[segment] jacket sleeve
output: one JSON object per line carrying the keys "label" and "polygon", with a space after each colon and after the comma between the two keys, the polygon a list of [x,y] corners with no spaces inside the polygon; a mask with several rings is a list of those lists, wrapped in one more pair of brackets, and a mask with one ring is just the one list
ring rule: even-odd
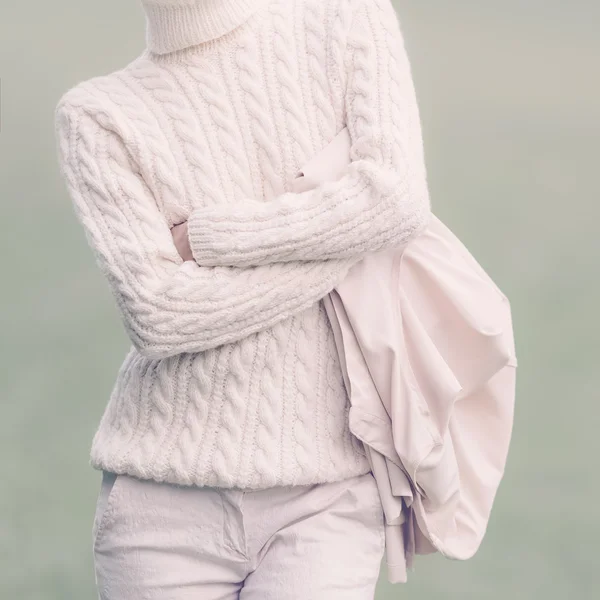
{"label": "jacket sleeve", "polygon": [[197,352],[235,341],[272,326],[295,313],[304,310],[324,296],[344,277],[351,265],[349,261],[310,261],[245,268],[200,266],[195,261],[183,261],[176,249],[169,225],[116,129],[107,127],[96,108],[90,110],[85,103],[70,103],[67,92],[55,108],[55,127],[60,169],[76,212],[98,265],[108,282],[126,331],[136,349],[145,357],[160,358],[186,352]]}
{"label": "jacket sleeve", "polygon": [[247,198],[233,204],[199,207],[191,213],[188,222],[190,246],[195,260],[202,265],[260,265],[274,262],[355,257],[365,253],[405,245],[428,225],[431,211],[426,174],[420,119],[410,66],[396,14],[390,0],[358,0],[358,7],[353,10],[344,56],[346,120],[351,139],[351,162],[340,179],[323,183],[313,189],[299,193],[287,192],[265,202]]}

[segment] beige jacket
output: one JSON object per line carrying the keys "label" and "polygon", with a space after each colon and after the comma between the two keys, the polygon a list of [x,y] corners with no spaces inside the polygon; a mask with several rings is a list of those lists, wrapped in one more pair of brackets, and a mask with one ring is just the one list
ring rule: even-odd
{"label": "beige jacket", "polygon": [[[381,498],[386,520],[386,566],[390,583],[405,583],[415,555],[436,552],[453,559],[468,559],[476,552],[485,533],[494,498],[504,472],[512,430],[517,366],[509,301],[464,246],[435,215],[426,231],[403,249],[370,254],[352,268],[347,278],[324,299],[334,331],[351,403],[349,428],[364,443]],[[294,183],[294,191],[304,191],[325,180],[338,179],[349,161],[350,138],[346,128],[302,169]]]}

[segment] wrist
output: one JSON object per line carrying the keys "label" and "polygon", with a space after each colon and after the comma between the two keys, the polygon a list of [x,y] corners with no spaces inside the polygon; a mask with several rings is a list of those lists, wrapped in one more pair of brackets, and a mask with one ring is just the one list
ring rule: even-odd
{"label": "wrist", "polygon": [[189,215],[187,221],[187,235],[191,253],[195,261],[199,264],[205,266],[216,266],[218,263],[216,254],[212,249],[212,238],[206,209],[200,208],[196,208]]}

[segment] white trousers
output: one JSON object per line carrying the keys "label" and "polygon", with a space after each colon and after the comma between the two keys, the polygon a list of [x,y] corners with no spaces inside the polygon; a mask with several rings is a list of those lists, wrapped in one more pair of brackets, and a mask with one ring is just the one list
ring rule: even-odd
{"label": "white trousers", "polygon": [[373,600],[384,552],[384,516],[375,479],[371,472],[337,482],[254,490],[182,486],[105,472],[102,476],[92,531],[95,574],[99,600]]}

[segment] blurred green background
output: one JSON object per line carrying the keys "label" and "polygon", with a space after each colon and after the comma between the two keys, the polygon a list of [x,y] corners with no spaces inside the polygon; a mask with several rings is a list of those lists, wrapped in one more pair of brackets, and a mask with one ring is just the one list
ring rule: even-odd
{"label": "blurred green background", "polygon": [[[600,137],[600,4],[595,0],[429,0],[397,1],[420,100],[433,209],[460,237],[511,300],[519,362],[516,418],[508,466],[484,541],[476,557],[461,563],[436,556],[419,558],[408,584],[388,585],[383,567],[376,598],[552,600],[571,595],[578,600],[600,598],[597,541],[600,537],[598,462],[600,293],[598,224],[600,215],[598,168]],[[101,475],[88,466],[89,446],[128,344],[108,289],[96,267],[57,171],[52,112],[60,95],[78,81],[119,68],[138,54],[144,43],[143,14],[136,0],[57,0],[53,2],[2,2],[0,13],[1,128],[0,132],[1,300],[0,392],[3,401],[0,422],[0,598],[14,600],[79,600],[96,598],[91,555],[91,527]]]}

